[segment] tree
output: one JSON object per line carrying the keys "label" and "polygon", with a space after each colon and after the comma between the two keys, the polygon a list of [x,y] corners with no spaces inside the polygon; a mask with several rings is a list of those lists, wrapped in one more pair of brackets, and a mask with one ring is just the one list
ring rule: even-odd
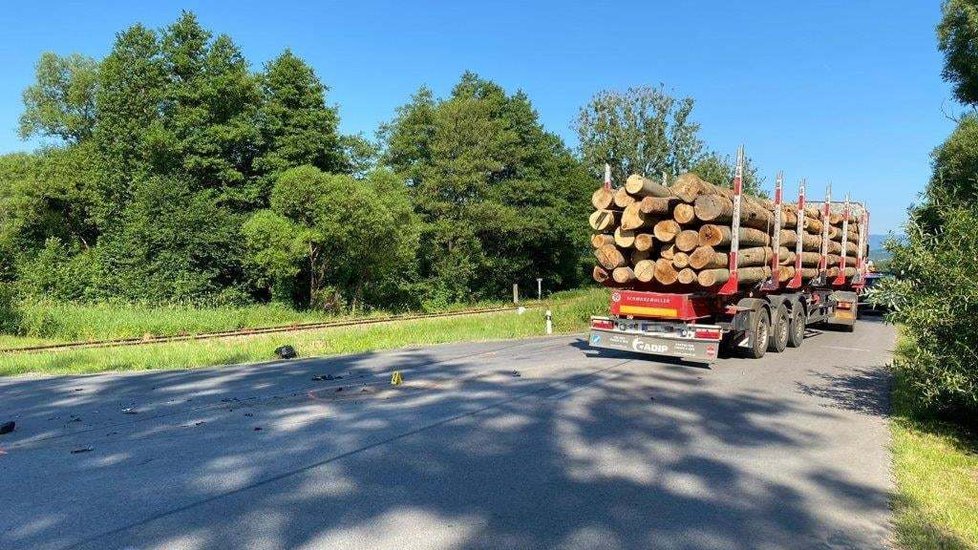
{"label": "tree", "polygon": [[447,99],[436,100],[428,89],[422,87],[398,112],[394,120],[384,126],[381,134],[385,147],[381,160],[410,185],[416,210],[424,222],[418,270],[426,282],[428,300],[446,302],[501,296],[515,282],[543,277],[557,289],[578,284],[581,274],[580,263],[587,234],[579,220],[584,219],[592,183],[559,138],[544,131],[528,98],[521,92],[509,95],[495,83],[466,72]]}
{"label": "tree", "polygon": [[76,143],[91,136],[95,119],[95,103],[98,69],[97,61],[77,53],[63,57],[51,52],[45,52],[36,65],[36,82],[23,91],[23,100],[25,109],[20,118],[19,133],[22,138],[38,135],[58,138],[69,143]]}
{"label": "tree", "polygon": [[703,149],[703,142],[698,138],[699,125],[690,118],[695,101],[689,97],[677,99],[667,94],[662,85],[657,87],[643,86],[630,88],[624,92],[612,91],[599,92],[581,109],[573,126],[578,135],[580,152],[584,165],[594,178],[602,178],[605,162],[611,165],[612,176],[615,181],[623,181],[628,175],[636,173],[655,177],[664,172],[671,177],[687,172],[700,157]]}
{"label": "tree", "polygon": [[[715,152],[710,152],[697,160],[690,170],[706,181],[725,187],[730,187],[736,172],[736,163],[729,155],[723,156]],[[744,193],[755,196],[767,196],[761,186],[764,180],[750,158],[746,156],[742,179]]]}
{"label": "tree", "polygon": [[260,78],[263,99],[258,122],[265,150],[255,161],[255,168],[265,175],[269,188],[284,170],[301,165],[311,165],[327,172],[345,172],[348,168],[348,161],[343,149],[344,145],[338,133],[339,116],[335,107],[328,106],[325,102],[325,95],[328,89],[319,79],[311,67],[288,49],[278,57],[267,64]]}
{"label": "tree", "polygon": [[336,310],[347,304],[353,309],[363,308],[366,301],[391,297],[392,287],[410,278],[418,240],[417,225],[403,184],[389,173],[375,172],[368,175],[366,182],[359,182],[350,176],[327,174],[313,166],[306,165],[288,170],[279,177],[272,191],[271,209],[254,214],[244,228],[253,264],[261,269],[263,280],[284,287],[297,274],[306,280],[304,297],[311,307]]}
{"label": "tree", "polygon": [[252,284],[264,288],[270,299],[291,302],[295,290],[292,283],[301,270],[301,261],[306,251],[307,245],[302,229],[288,219],[269,209],[256,211],[241,228],[247,253],[245,260]]}
{"label": "tree", "polygon": [[962,103],[973,105],[978,104],[978,34],[978,4],[973,0],[944,0],[942,7],[943,17],[937,28],[939,50],[944,54],[945,60],[942,74],[946,82],[951,83],[956,98]]}

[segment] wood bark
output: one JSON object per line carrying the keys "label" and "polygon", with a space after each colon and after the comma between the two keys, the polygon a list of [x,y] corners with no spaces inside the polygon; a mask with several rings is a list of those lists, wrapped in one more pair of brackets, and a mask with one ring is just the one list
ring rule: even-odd
{"label": "wood bark", "polygon": [[[731,227],[712,224],[706,224],[699,228],[699,237],[698,244],[701,246],[711,246],[715,247],[728,246],[731,240]],[[770,237],[765,233],[757,229],[742,227],[739,232],[739,241],[741,246],[765,246],[770,244]]]}
{"label": "wood bark", "polygon": [[626,180],[624,188],[630,193],[637,196],[641,196],[668,197],[672,195],[670,189],[660,183],[637,174],[632,174]]}
{"label": "wood bark", "polygon": [[[733,216],[733,204],[732,200],[722,195],[701,195],[695,199],[694,208],[695,215],[700,221],[708,223],[730,223]],[[741,205],[741,215],[740,220],[741,226],[757,228],[766,231],[773,226],[773,213],[750,202],[742,200]]]}
{"label": "wood bark", "polygon": [[664,259],[671,260],[674,256],[674,254],[678,251],[674,244],[669,243],[665,243],[660,246],[659,251],[659,257]]}
{"label": "wood bark", "polygon": [[613,202],[616,207],[623,209],[632,204],[636,202],[636,198],[629,194],[624,187],[622,187],[615,190]]}
{"label": "wood bark", "polygon": [[626,266],[624,267],[619,267],[614,269],[612,275],[613,280],[617,283],[622,284],[631,282],[635,280],[635,274],[632,268]]}
{"label": "wood bark", "polygon": [[631,248],[634,244],[635,236],[635,232],[630,230],[624,229],[620,226],[615,229],[613,239],[614,243],[620,247],[625,248]]}
{"label": "wood bark", "polygon": [[645,197],[638,203],[640,204],[639,209],[643,215],[653,215],[656,217],[664,217],[669,215],[675,203],[675,199],[671,198],[649,197]]}
{"label": "wood bark", "polygon": [[[752,267],[738,268],[738,281],[740,285],[754,284],[762,281],[771,276],[771,271],[769,266],[762,266],[760,267]],[[730,277],[730,270],[723,268],[716,269],[708,269],[701,271],[698,275],[698,283],[704,287],[712,287],[727,282]]]}
{"label": "wood bark", "polygon": [[603,283],[607,281],[610,277],[608,271],[603,268],[599,266],[594,266],[592,272],[592,276],[595,281],[599,283]]}
{"label": "wood bark", "polygon": [[650,225],[654,222],[655,218],[640,211],[640,202],[635,202],[624,209],[621,215],[621,220],[620,224],[623,229],[634,230]]}

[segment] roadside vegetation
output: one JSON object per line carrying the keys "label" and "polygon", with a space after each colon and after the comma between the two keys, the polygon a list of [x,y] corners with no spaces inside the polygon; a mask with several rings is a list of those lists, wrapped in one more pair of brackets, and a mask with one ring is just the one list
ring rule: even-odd
{"label": "roadside vegetation", "polygon": [[515,307],[509,311],[460,317],[398,321],[361,327],[341,327],[320,330],[202,341],[153,344],[127,347],[28,353],[10,353],[0,355],[0,376],[33,373],[56,374],[74,374],[131,370],[188,368],[273,360],[275,348],[286,344],[293,345],[302,357],[318,356],[375,351],[415,345],[541,336],[545,334],[545,310],[552,310],[555,333],[571,333],[585,330],[590,316],[604,311],[607,307],[608,290],[601,288],[556,293],[542,302],[531,302],[524,313],[519,314]]}
{"label": "roadside vegetation", "polygon": [[905,239],[886,243],[891,256],[887,269],[896,276],[882,283],[873,298],[889,308],[888,320],[901,326],[902,338],[893,365],[895,380],[893,422],[894,466],[898,490],[894,505],[897,516],[897,543],[906,548],[978,548],[978,348],[978,232],[978,118],[978,46],[978,8],[971,0],[948,0],[943,3],[943,18],[937,29],[938,44],[945,57],[944,79],[952,85],[956,99],[966,110],[957,118],[957,128],[932,154],[933,174],[918,203],[910,208]]}

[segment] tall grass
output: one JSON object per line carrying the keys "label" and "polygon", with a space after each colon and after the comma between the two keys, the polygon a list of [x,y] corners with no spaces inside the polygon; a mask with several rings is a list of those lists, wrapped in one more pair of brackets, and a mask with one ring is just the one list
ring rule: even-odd
{"label": "tall grass", "polygon": [[70,374],[123,370],[168,369],[224,365],[274,359],[274,348],[288,343],[296,347],[301,356],[318,356],[391,349],[411,345],[426,345],[460,341],[519,338],[544,335],[546,309],[552,310],[555,333],[571,333],[585,330],[590,315],[606,311],[608,294],[604,288],[557,293],[519,315],[515,310],[461,317],[412,320],[357,327],[342,327],[304,332],[272,334],[216,340],[194,341],[112,348],[33,353],[13,353],[0,355],[0,375],[31,373]]}

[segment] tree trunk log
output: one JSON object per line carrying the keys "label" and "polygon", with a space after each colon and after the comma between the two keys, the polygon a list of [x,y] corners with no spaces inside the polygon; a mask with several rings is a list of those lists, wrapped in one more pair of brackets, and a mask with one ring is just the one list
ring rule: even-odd
{"label": "tree trunk log", "polygon": [[677,235],[681,232],[681,227],[675,220],[668,219],[657,222],[653,228],[653,233],[656,239],[664,243],[672,242]]}
{"label": "tree trunk log", "polygon": [[635,274],[632,268],[627,266],[625,267],[619,267],[614,269],[612,275],[613,278],[616,283],[623,284],[631,282],[635,280]]}
{"label": "tree trunk log", "polygon": [[599,266],[594,266],[592,272],[592,276],[595,281],[599,283],[604,283],[609,279],[609,275],[608,271],[603,268]]}
{"label": "tree trunk log", "polygon": [[640,204],[639,209],[643,215],[653,215],[656,217],[663,217],[668,216],[675,203],[675,198],[645,197],[638,203]]}
{"label": "tree trunk log", "polygon": [[630,230],[624,229],[620,226],[615,229],[613,239],[615,244],[623,248],[631,248],[634,244],[635,236],[635,232]]}
{"label": "tree trunk log", "polygon": [[698,232],[696,230],[688,229],[680,232],[675,238],[675,245],[680,251],[689,252],[693,250],[698,246],[699,236]]}
{"label": "tree trunk log", "polygon": [[661,258],[655,261],[655,280],[665,285],[670,285],[676,282],[678,276],[678,272],[673,266],[671,261]]}
{"label": "tree trunk log", "polygon": [[[695,215],[701,221],[711,223],[728,223],[732,220],[733,212],[733,204],[732,200],[722,195],[701,195],[695,199],[694,207]],[[742,199],[741,206],[741,226],[752,227],[767,231],[773,224],[773,213],[757,205]]]}
{"label": "tree trunk log", "polygon": [[597,231],[605,231],[610,230],[618,225],[622,212],[604,209],[593,212],[589,217],[589,223],[591,228]]}
{"label": "tree trunk log", "polygon": [[677,277],[677,281],[681,284],[687,285],[696,282],[697,278],[697,274],[694,270],[687,267],[680,270]]}
{"label": "tree trunk log", "polygon": [[655,268],[655,261],[646,259],[636,263],[633,270],[635,273],[636,279],[642,282],[650,282],[654,280]]}
{"label": "tree trunk log", "polygon": [[594,248],[599,248],[602,246],[607,245],[614,244],[615,240],[613,235],[598,233],[591,235],[591,243]]}
{"label": "tree trunk log", "polygon": [[614,193],[614,197],[613,202],[616,207],[623,209],[632,204],[636,202],[636,198],[629,194],[624,187],[617,189]]}
{"label": "tree trunk log", "polygon": [[[770,267],[766,266],[759,267],[747,267],[738,269],[738,281],[741,285],[752,284],[765,280],[771,275]],[[712,287],[727,282],[730,276],[730,271],[727,269],[719,268],[717,269],[709,269],[701,271],[698,276],[698,283],[704,287]]]}
{"label": "tree trunk log", "polygon": [[598,249],[596,249],[594,253],[600,265],[608,270],[612,270],[618,267],[622,267],[626,265],[626,259],[614,245],[605,245]]}
{"label": "tree trunk log", "polygon": [[642,212],[640,209],[641,202],[635,202],[624,209],[621,215],[621,222],[620,224],[623,229],[632,230],[638,229],[652,224],[655,218]]}
{"label": "tree trunk log", "polygon": [[[698,244],[701,246],[708,246],[719,247],[729,245],[731,240],[731,228],[726,226],[711,224],[705,224],[699,230],[699,235]],[[741,227],[739,233],[739,241],[741,246],[766,246],[770,244],[770,237],[762,231],[751,228]]]}
{"label": "tree trunk log", "polygon": [[679,203],[674,207],[673,214],[673,219],[681,225],[688,225],[692,223],[696,220],[694,207],[692,205],[684,203]]}
{"label": "tree trunk log", "polygon": [[689,255],[684,252],[676,252],[673,256],[672,262],[674,267],[680,269],[686,268],[689,264]]}
{"label": "tree trunk log", "polygon": [[646,196],[661,197],[668,197],[673,196],[669,188],[655,181],[637,174],[633,174],[627,178],[624,188],[633,195],[644,197]]}
{"label": "tree trunk log", "polygon": [[689,266],[696,270],[712,268],[727,267],[726,256],[719,254],[710,246],[698,246],[689,256]]}
{"label": "tree trunk log", "polygon": [[678,252],[674,244],[669,243],[665,243],[660,246],[659,253],[659,257],[669,260],[673,259],[675,253]]}
{"label": "tree trunk log", "polygon": [[634,246],[636,250],[649,251],[651,250],[655,240],[653,235],[648,233],[641,233],[636,235],[635,239]]}
{"label": "tree trunk log", "polygon": [[614,191],[606,188],[602,186],[593,192],[591,199],[592,204],[596,210],[605,210],[612,207],[614,198]]}

